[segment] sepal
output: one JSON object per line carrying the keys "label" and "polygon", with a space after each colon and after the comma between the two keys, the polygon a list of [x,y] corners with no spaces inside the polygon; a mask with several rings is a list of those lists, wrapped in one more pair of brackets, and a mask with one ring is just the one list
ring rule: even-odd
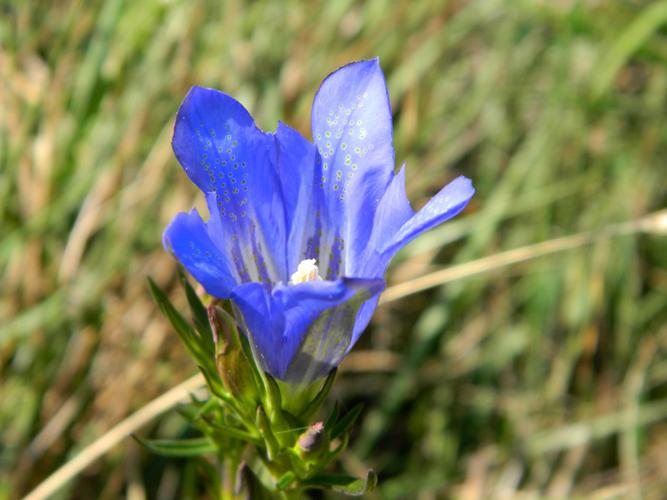
{"label": "sepal", "polygon": [[322,385],[322,387],[309,403],[306,404],[302,412],[300,412],[299,417],[304,421],[309,421],[315,416],[326,399],[330,391],[336,376],[337,369],[333,369],[329,374]]}
{"label": "sepal", "polygon": [[280,427],[286,427],[282,409],[282,398],[280,389],[275,379],[268,373],[264,371],[263,377],[265,392],[263,401],[268,415],[272,423]]}

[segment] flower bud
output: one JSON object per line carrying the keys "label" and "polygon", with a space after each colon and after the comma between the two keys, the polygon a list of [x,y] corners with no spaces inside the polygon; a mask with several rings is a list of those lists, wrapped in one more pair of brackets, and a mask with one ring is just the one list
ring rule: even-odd
{"label": "flower bud", "polygon": [[225,388],[231,395],[244,401],[254,403],[257,398],[257,393],[253,378],[252,369],[243,351],[238,338],[239,333],[232,318],[218,306],[210,305],[208,309],[208,316],[215,340],[216,350],[216,365],[221,379]]}
{"label": "flower bud", "polygon": [[312,425],[298,437],[297,442],[295,447],[297,452],[301,458],[311,460],[319,458],[324,452],[328,451],[329,445],[328,439],[325,431],[323,422],[317,422]]}

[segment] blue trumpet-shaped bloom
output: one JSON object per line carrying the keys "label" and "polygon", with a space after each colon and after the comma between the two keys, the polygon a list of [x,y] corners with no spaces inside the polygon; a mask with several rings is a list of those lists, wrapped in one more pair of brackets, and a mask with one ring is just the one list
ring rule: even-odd
{"label": "blue trumpet-shaped bloom", "polygon": [[412,210],[406,196],[404,167],[395,174],[390,103],[378,59],[347,64],[327,77],[316,94],[312,112],[313,143],[282,122],[273,134],[259,130],[242,104],[218,90],[193,87],[178,110],[172,148],[188,176],[205,194],[210,218],[205,222],[196,210],[176,215],[164,233],[164,245],[212,296],[232,299],[258,361],[272,376],[294,383],[307,383],[324,376],[344,358],[366,328],[385,284],[383,276],[389,261],[398,250],[421,233],[456,215],[465,207],[474,192],[470,179],[459,177],[446,186],[417,213]]}

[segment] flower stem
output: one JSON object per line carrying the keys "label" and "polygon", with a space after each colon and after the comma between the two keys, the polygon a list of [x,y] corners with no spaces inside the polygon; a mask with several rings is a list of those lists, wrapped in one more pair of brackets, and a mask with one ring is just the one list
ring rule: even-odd
{"label": "flower stem", "polygon": [[237,487],[237,478],[238,460],[227,457],[223,461],[223,479],[221,500],[237,500],[243,498],[243,496],[240,492],[240,488]]}

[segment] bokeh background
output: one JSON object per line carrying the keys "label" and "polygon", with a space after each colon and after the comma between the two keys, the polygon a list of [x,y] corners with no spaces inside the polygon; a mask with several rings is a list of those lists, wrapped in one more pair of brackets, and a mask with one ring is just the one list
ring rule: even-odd
{"label": "bokeh background", "polygon": [[[667,206],[667,1],[578,0],[256,1],[105,0],[91,1],[0,1],[0,498],[20,497],[122,419],[197,371],[150,297],[145,279],[150,275],[182,305],[174,261],[160,248],[161,231],[173,215],[202,202],[171,154],[170,139],[176,107],[192,84],[221,88],[246,104],[262,127],[272,131],[281,118],[308,136],[312,97],[324,75],[351,60],[380,56],[393,105],[397,162],[407,162],[408,192],[416,208],[456,175],[472,177],[478,194],[462,216],[416,241],[397,258],[387,277],[392,288],[368,331],[343,366],[332,397],[348,407],[362,400],[366,405],[343,466],[357,475],[372,467],[381,475],[375,498],[664,498],[667,484],[667,223],[653,214]],[[183,498],[197,495],[198,469],[192,461],[152,457],[129,438],[69,482],[57,498]],[[189,431],[174,410],[140,430],[141,436],[181,436]],[[413,279],[426,275],[428,287]]]}

